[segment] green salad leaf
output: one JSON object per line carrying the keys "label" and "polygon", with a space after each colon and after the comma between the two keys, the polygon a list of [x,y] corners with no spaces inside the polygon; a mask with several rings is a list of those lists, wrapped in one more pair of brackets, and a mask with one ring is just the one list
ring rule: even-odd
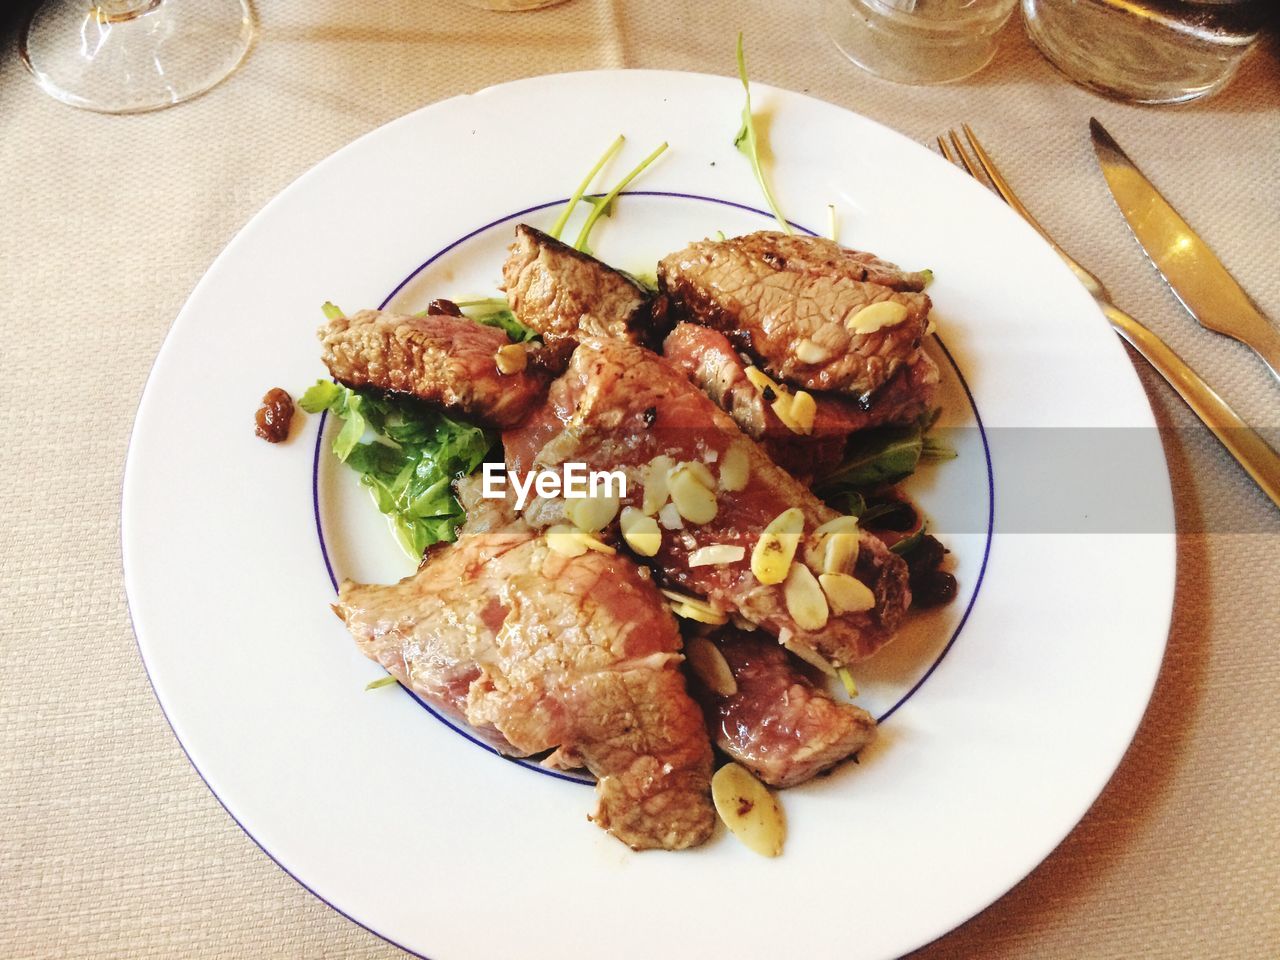
{"label": "green salad leaf", "polygon": [[734,140],[735,147],[747,157],[769,207],[784,232],[789,234],[793,233],[792,228],[781,212],[772,192],[764,170],[760,155],[760,143],[752,111],[750,88],[744,52],[743,35],[740,31],[738,36],[736,56],[739,75],[745,91],[745,103],[741,114],[742,124]]}
{"label": "green salad leaf", "polygon": [[454,301],[464,314],[477,322],[503,330],[511,341],[517,343],[525,342],[540,338],[539,332],[522,324],[517,320],[506,299],[502,297],[492,297],[475,299]]}
{"label": "green salad leaf", "polygon": [[454,541],[465,514],[452,491],[452,480],[475,472],[494,446],[494,437],[483,429],[457,421],[410,397],[383,395],[371,390],[348,388],[329,381],[318,381],[300,397],[299,406],[311,413],[327,411],[344,422],[332,446],[336,456],[359,474],[362,484],[368,488],[379,510],[388,516],[398,540],[411,557],[420,558],[428,547],[440,541]]}
{"label": "green salad leaf", "polygon": [[601,197],[585,197],[592,205],[592,209],[581,229],[573,245],[574,249],[590,255],[588,244],[589,236],[599,218],[611,214],[613,202],[624,188],[660,156],[668,147],[668,142],[663,142],[626,175],[606,194]]}
{"label": "green salad leaf", "polygon": [[848,502],[852,514],[856,515],[865,509],[864,491],[899,482],[913,474],[922,460],[952,459],[956,456],[955,451],[936,439],[926,435],[936,419],[938,411],[923,415],[916,423],[907,426],[881,427],[859,432],[852,437],[841,465],[821,478],[815,488],[824,499]]}

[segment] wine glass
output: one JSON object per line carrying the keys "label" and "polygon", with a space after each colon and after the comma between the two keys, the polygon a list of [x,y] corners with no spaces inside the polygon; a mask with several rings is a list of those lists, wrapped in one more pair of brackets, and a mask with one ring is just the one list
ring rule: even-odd
{"label": "wine glass", "polygon": [[180,103],[208,90],[234,71],[249,50],[255,33],[254,17],[247,0],[44,0],[33,12],[19,35],[19,53],[39,85],[50,95],[72,106],[107,113],[132,113],[154,110]]}

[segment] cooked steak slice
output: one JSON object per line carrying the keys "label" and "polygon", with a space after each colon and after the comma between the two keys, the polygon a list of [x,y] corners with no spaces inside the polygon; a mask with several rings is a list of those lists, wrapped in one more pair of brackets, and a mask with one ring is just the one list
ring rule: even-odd
{"label": "cooked steak slice", "polygon": [[[703,597],[723,611],[736,612],[775,635],[812,648],[836,663],[849,663],[870,655],[891,638],[910,602],[906,564],[873,535],[863,531],[854,574],[875,596],[875,606],[866,612],[831,614],[824,628],[803,630],[788,609],[782,584],[762,585],[750,570],[750,555],[764,527],[790,507],[802,510],[806,535],[837,515],[744,435],[732,419],[667,361],[645,349],[620,340],[598,338],[584,340],[575,351],[566,374],[552,384],[546,407],[503,437],[510,469],[554,468],[564,462],[582,462],[591,470],[622,469],[630,475],[625,504],[642,504],[644,468],[659,454],[680,461],[698,461],[718,470],[730,448],[739,444],[749,463],[745,488],[735,492],[717,487],[715,516],[706,523],[685,522],[683,530],[665,532],[653,562],[669,586]],[[741,545],[746,557],[737,563],[691,566],[690,555],[700,547],[718,544]],[[796,557],[803,558],[813,537],[807,536]]]}
{"label": "cooked steak slice", "polygon": [[[861,254],[840,255],[840,248],[829,241],[766,232],[720,241],[702,240],[665,257],[658,265],[658,279],[669,321],[688,320],[720,329],[739,347],[758,359],[766,372],[809,389],[867,395],[878,389],[917,354],[927,326],[930,302],[914,275],[895,273],[890,266]],[[866,333],[854,333],[845,325],[865,307],[884,301],[894,301],[907,310],[903,321]]]}
{"label": "cooked steak slice", "polygon": [[448,710],[482,731],[492,731],[500,749],[517,756],[555,749],[551,763],[586,766],[598,779],[598,807],[592,819],[632,847],[678,849],[702,843],[715,822],[710,800],[711,749],[701,713],[688,694],[679,666],[681,642],[672,617],[648,575],[624,556],[590,552],[572,559],[550,551],[546,538],[517,521],[504,529],[465,534],[454,544],[432,550],[418,573],[390,586],[343,583],[336,608],[362,651],[425,699]]}
{"label": "cooked steak slice", "polygon": [[839,464],[847,437],[856,431],[882,425],[912,423],[933,406],[938,382],[938,368],[923,350],[877,391],[865,405],[843,394],[814,393],[817,409],[812,434],[798,435],[785,426],[746,375],[747,363],[720,331],[691,323],[679,323],[665,339],[662,353],[736,421],[743,431],[763,444],[773,460],[797,476],[815,476]]}
{"label": "cooked steak slice", "polygon": [[386,311],[366,310],[332,320],[319,330],[324,362],[336,380],[350,387],[370,387],[413,396],[493,426],[512,426],[543,399],[549,374],[532,363],[518,373],[502,374],[495,363],[498,350],[509,345],[508,337],[500,330],[463,317],[444,314],[402,315]]}
{"label": "cooked steak slice", "polygon": [[785,788],[804,782],[864,748],[876,736],[875,718],[851,703],[838,701],[828,693],[818,673],[789,654],[769,636],[726,628],[713,637],[737,682],[737,693],[723,698],[694,683],[704,704],[714,741],[729,757],[752,770],[764,783]]}
{"label": "cooked steak slice", "polygon": [[582,334],[617,337],[637,342],[645,338],[649,297],[646,291],[624,274],[534,228],[520,224],[503,269],[503,285],[515,316],[524,325],[538,331],[550,340]]}

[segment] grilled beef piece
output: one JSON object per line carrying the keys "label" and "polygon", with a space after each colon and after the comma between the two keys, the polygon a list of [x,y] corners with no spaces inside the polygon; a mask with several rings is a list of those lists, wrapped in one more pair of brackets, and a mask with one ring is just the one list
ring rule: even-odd
{"label": "grilled beef piece", "polygon": [[547,340],[584,335],[619,337],[634,342],[642,342],[647,332],[649,294],[624,274],[534,228],[522,224],[516,227],[516,239],[503,266],[503,286],[514,314],[521,323],[541,333]]}
{"label": "grilled beef piece", "polygon": [[855,705],[835,700],[826,690],[821,675],[786,652],[769,636],[725,628],[712,638],[724,656],[737,683],[737,693],[723,698],[695,683],[717,746],[734,760],[752,770],[763,782],[781,788],[804,782],[866,747],[874,738],[877,726],[873,717]]}
{"label": "grilled beef piece", "polygon": [[772,410],[759,390],[745,377],[746,364],[725,335],[716,330],[691,323],[679,323],[665,339],[662,353],[735,420],[744,433],[763,443],[768,454],[781,466],[799,477],[816,476],[840,464],[848,435],[861,429],[890,424],[904,424],[913,422],[933,406],[938,380],[938,367],[924,351],[902,368],[864,405],[843,394],[815,393],[817,411],[812,434],[800,436],[787,428]]}
{"label": "grilled beef piece", "polygon": [[405,393],[496,427],[511,427],[543,399],[550,373],[531,361],[524,371],[504,375],[496,368],[496,352],[510,343],[504,332],[463,317],[441,314],[419,316],[367,310],[332,320],[319,330],[325,364],[338,382],[350,387],[371,387],[395,393]]}
{"label": "grilled beef piece", "polygon": [[[721,330],[740,348],[758,359],[766,372],[809,389],[841,392],[861,396],[871,394],[889,381],[899,368],[916,358],[927,326],[931,300],[922,291],[924,275],[904,273],[870,255],[847,251],[824,239],[762,232],[722,241],[703,240],[667,256],[658,264],[658,279],[669,321],[690,320]],[[908,313],[903,321],[868,334],[850,333],[845,323],[864,307],[887,299],[901,304]]]}
{"label": "grilled beef piece", "polygon": [[[831,616],[823,629],[804,631],[789,612],[782,585],[761,585],[750,570],[750,555],[764,527],[791,506],[803,511],[807,534],[837,515],[799,482],[771,461],[759,446],[742,434],[732,419],[663,358],[619,339],[584,339],[573,355],[567,373],[552,384],[545,407],[503,438],[510,469],[553,468],[564,462],[583,462],[592,470],[622,469],[630,475],[624,504],[642,503],[644,468],[658,455],[710,464],[714,474],[731,446],[740,444],[749,461],[749,478],[743,491],[717,490],[717,515],[705,524],[686,522],[682,531],[666,531],[653,562],[669,586],[704,597],[724,611],[735,612],[792,643],[810,647],[836,663],[849,663],[867,657],[891,638],[910,602],[906,564],[873,535],[863,531],[854,575],[871,589],[877,601],[870,611]],[[742,561],[721,565],[690,566],[690,554],[700,547],[715,544],[742,545],[747,553]],[[803,558],[812,538],[807,537],[796,557]]]}
{"label": "grilled beef piece", "polygon": [[598,808],[591,818],[632,848],[680,849],[702,843],[715,824],[709,794],[712,753],[701,713],[688,694],[679,664],[680,639],[671,615],[648,575],[624,556],[589,552],[572,560],[549,550],[546,539],[518,520],[503,528],[463,534],[457,543],[434,549],[416,574],[390,586],[343,583],[336,608],[362,650],[420,696],[472,725],[505,753],[520,756],[556,749],[546,763],[567,767],[584,766],[598,778]]}

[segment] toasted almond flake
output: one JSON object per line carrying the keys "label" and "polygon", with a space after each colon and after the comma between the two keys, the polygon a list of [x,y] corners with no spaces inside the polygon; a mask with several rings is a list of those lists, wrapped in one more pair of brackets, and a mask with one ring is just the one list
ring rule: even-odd
{"label": "toasted almond flake", "polygon": [[715,544],[698,548],[689,554],[688,567],[696,567],[734,563],[742,560],[745,555],[745,548],[739,545]]}
{"label": "toasted almond flake", "polygon": [[681,463],[669,474],[668,483],[671,500],[682,518],[694,524],[705,524],[714,519],[718,511],[716,496],[713,490],[714,478],[708,483],[703,482],[703,472],[709,479],[710,473],[703,464]]}
{"label": "toasted almond flake", "polygon": [[621,511],[620,526],[623,538],[635,553],[648,558],[657,554],[661,546],[662,532],[655,519],[632,507],[626,507]]}
{"label": "toasted almond flake", "polygon": [[896,325],[904,321],[908,315],[908,310],[903,304],[890,300],[886,300],[871,304],[859,310],[846,321],[847,329],[855,335],[869,334],[884,328]]}
{"label": "toasted almond flake", "polygon": [[672,611],[676,616],[715,626],[724,625],[727,621],[727,615],[710,611],[700,607],[695,607],[689,604],[677,604],[672,606]]}
{"label": "toasted almond flake", "polygon": [[824,573],[819,576],[818,580],[833,610],[838,614],[867,611],[874,608],[876,600],[873,591],[853,576],[843,573]]}
{"label": "toasted almond flake", "polygon": [[803,532],[804,524],[804,512],[799,508],[793,507],[785,510],[776,517],[764,528],[764,532],[775,534],[794,534],[798,536]]}
{"label": "toasted almond flake", "polygon": [[527,364],[527,352],[523,343],[512,343],[499,348],[495,358],[497,369],[501,374],[508,375],[523,371]]}
{"label": "toasted almond flake", "polygon": [[571,558],[583,555],[588,549],[581,539],[581,531],[565,524],[558,524],[548,528],[546,535],[548,546],[553,552]]}
{"label": "toasted almond flake", "polygon": [[789,394],[784,393],[778,395],[776,400],[771,405],[771,409],[781,422],[793,433],[802,434],[803,432],[799,424],[794,418],[792,414],[793,397]]}
{"label": "toasted almond flake", "polygon": [[709,490],[714,491],[716,487],[715,478],[705,463],[698,461],[685,461],[677,464],[669,475],[668,484],[672,475],[677,472],[686,471],[696,480]]}
{"label": "toasted almond flake", "polygon": [[795,351],[796,358],[801,362],[807,364],[818,364],[827,361],[832,355],[830,350],[810,339],[806,338],[801,340],[796,344]]}
{"label": "toasted almond flake", "polygon": [[762,371],[754,366],[748,366],[744,372],[748,380],[762,393],[767,390],[779,395],[787,392]]}
{"label": "toasted almond flake", "polygon": [[935,334],[937,330],[937,325],[932,315],[929,315],[927,323],[925,333],[926,336]]}
{"label": "toasted almond flake", "polygon": [[720,467],[719,485],[721,489],[730,492],[742,491],[747,485],[750,473],[750,463],[749,454],[744,441],[735,441],[726,451]]}
{"label": "toasted almond flake", "polygon": [[617,496],[602,496],[566,499],[565,504],[565,515],[575,526],[584,531],[593,533],[602,530],[610,524],[618,513],[620,502]]}
{"label": "toasted almond flake", "polygon": [[743,767],[735,763],[728,763],[716,772],[711,782],[712,798],[718,814],[729,830],[752,851],[763,856],[776,857],[782,852],[786,835],[786,825],[782,810],[776,798],[762,783]]}
{"label": "toasted almond flake", "polygon": [[822,573],[831,574],[843,574],[851,570],[858,556],[860,541],[860,536],[856,533],[837,532],[829,534],[823,539],[820,550],[820,565]]}
{"label": "toasted almond flake", "polygon": [[681,516],[674,503],[667,503],[658,511],[658,520],[663,528],[670,530],[679,530],[684,528],[683,518]]}
{"label": "toasted almond flake", "polygon": [[663,588],[659,591],[674,604],[686,606],[700,611],[709,616],[721,618],[715,622],[724,623],[728,617],[723,610],[706,600],[691,595],[668,589]]}
{"label": "toasted almond flake", "polygon": [[703,637],[692,637],[684,643],[684,653],[692,671],[709,691],[721,697],[729,697],[735,695],[738,689],[736,680],[728,664],[720,650],[714,643]]}
{"label": "toasted almond flake", "polygon": [[812,632],[823,629],[827,624],[829,617],[829,609],[827,599],[820,584],[808,567],[801,563],[794,563],[789,571],[784,586],[784,595],[788,612],[801,629]]}
{"label": "toasted almond flake", "polygon": [[599,540],[596,536],[583,532],[579,532],[579,536],[582,543],[587,549],[607,555],[612,555],[616,554],[616,548]]}
{"label": "toasted almond flake", "polygon": [[758,630],[758,624],[738,614],[734,614],[729,617],[736,628],[745,632],[752,632]]}
{"label": "toasted almond flake", "polygon": [[671,458],[663,454],[654,458],[646,468],[643,480],[643,492],[642,509],[644,513],[650,516],[656,515],[668,500],[668,475],[674,464]]}
{"label": "toasted almond flake", "polygon": [[814,534],[821,537],[831,533],[843,532],[848,533],[857,533],[859,529],[858,519],[853,516],[842,515],[825,522],[815,529]]}
{"label": "toasted almond flake", "polygon": [[833,677],[837,676],[837,668],[808,644],[788,633],[785,637],[780,633],[780,642],[791,653],[828,676]]}
{"label": "toasted almond flake", "polygon": [[792,398],[790,410],[790,415],[800,433],[807,436],[812,433],[816,416],[816,402],[811,394],[804,391],[798,391]]}

